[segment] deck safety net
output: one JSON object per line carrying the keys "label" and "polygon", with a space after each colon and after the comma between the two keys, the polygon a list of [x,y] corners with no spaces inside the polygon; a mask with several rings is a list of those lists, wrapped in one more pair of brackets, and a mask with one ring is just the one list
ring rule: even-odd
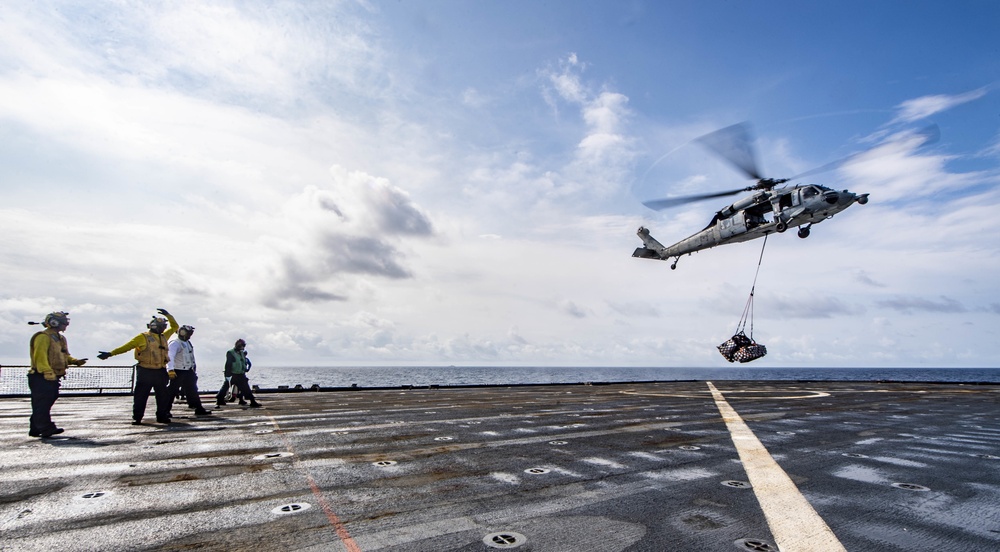
{"label": "deck safety net", "polygon": [[[131,394],[134,383],[134,366],[126,366],[76,367],[72,366],[68,368],[66,376],[61,380],[60,394],[84,393],[111,394]],[[25,365],[5,365],[0,367],[0,395],[11,396],[30,396],[27,374],[30,367]]]}

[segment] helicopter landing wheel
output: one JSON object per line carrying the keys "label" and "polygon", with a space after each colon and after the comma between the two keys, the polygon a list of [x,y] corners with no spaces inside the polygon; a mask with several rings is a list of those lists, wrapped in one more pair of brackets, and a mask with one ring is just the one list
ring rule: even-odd
{"label": "helicopter landing wheel", "polygon": [[675,260],[670,266],[671,270],[676,270],[677,265],[677,261]]}
{"label": "helicopter landing wheel", "polygon": [[803,239],[807,238],[810,234],[810,230],[809,227],[801,227],[798,231],[797,233],[798,237],[802,238]]}
{"label": "helicopter landing wheel", "polygon": [[788,227],[786,222],[782,221],[779,221],[776,227],[776,231],[779,233],[782,233],[786,231]]}

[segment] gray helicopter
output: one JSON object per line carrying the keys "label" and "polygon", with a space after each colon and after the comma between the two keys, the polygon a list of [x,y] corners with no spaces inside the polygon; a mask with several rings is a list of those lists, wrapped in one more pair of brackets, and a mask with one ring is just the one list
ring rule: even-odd
{"label": "gray helicopter", "polygon": [[[828,219],[856,203],[864,205],[868,202],[868,193],[859,194],[844,190],[839,191],[817,184],[801,184],[780,186],[791,180],[834,169],[859,156],[861,152],[788,179],[763,178],[758,173],[748,125],[741,123],[711,133],[697,140],[756,181],[753,186],[720,192],[646,201],[642,204],[656,211],[689,203],[746,192],[753,192],[715,213],[710,223],[702,230],[670,246],[665,246],[651,236],[648,229],[640,227],[636,233],[644,244],[633,252],[632,257],[662,260],[674,259],[670,268],[675,270],[680,256],[726,244],[744,242],[797,227],[799,238],[809,237],[811,226]],[[935,125],[920,132],[924,144],[937,139],[937,129]]]}

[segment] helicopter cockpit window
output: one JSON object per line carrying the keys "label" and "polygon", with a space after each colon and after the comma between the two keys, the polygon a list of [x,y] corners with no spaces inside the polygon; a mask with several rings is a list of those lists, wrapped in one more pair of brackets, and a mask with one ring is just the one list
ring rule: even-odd
{"label": "helicopter cockpit window", "polygon": [[802,192],[802,196],[805,201],[819,195],[820,193],[818,189],[814,187],[810,186],[803,189]]}

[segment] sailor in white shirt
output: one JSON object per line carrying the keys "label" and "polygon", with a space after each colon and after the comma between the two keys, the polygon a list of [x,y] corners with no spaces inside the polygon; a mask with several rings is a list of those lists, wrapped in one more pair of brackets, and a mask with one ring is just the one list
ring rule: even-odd
{"label": "sailor in white shirt", "polygon": [[212,414],[204,408],[198,393],[197,383],[196,364],[192,345],[190,339],[194,331],[193,326],[183,325],[177,331],[177,338],[168,343],[168,357],[167,370],[171,377],[170,387],[173,393],[172,402],[174,398],[182,392],[190,409],[194,409],[194,413],[199,416]]}

